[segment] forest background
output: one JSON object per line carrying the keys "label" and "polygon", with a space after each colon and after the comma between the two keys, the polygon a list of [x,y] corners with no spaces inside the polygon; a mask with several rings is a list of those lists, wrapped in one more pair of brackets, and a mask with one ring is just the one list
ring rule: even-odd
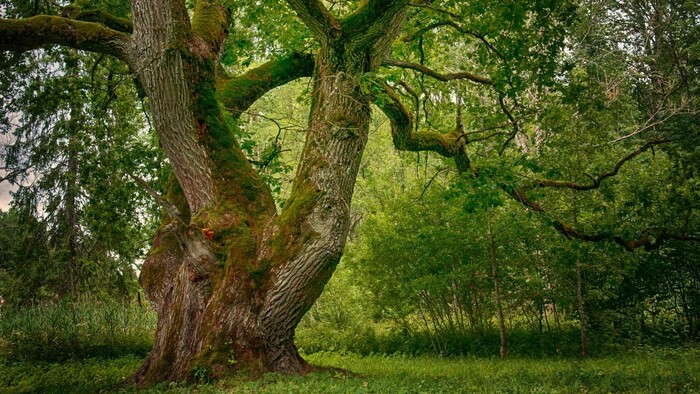
{"label": "forest background", "polygon": [[[512,374],[527,360],[537,369],[556,359],[566,368],[590,356],[602,363],[631,357],[639,368],[615,377],[593,363],[591,376],[538,369],[518,382],[501,378],[498,389],[508,391],[548,389],[697,391],[700,377],[692,363],[700,336],[700,262],[698,207],[700,192],[700,7],[693,1],[459,2],[450,0],[414,3],[387,60],[357,85],[376,100],[350,212],[349,241],[335,274],[295,331],[299,351],[318,364],[345,367],[372,376],[381,363],[421,378],[427,363],[451,362],[438,357],[466,357],[482,375],[498,376],[494,357],[510,359],[504,368]],[[157,317],[138,284],[139,272],[164,213],[157,196],[166,196],[172,172],[153,127],[148,103],[132,80],[133,72],[111,56],[63,47],[47,47],[27,53],[2,52],[0,86],[2,101],[0,187],[13,189],[9,209],[0,213],[0,364],[0,384],[17,391],[106,388],[134,372],[152,345]],[[279,209],[285,206],[303,149],[312,99],[312,78],[300,78],[271,90],[233,120],[238,145],[269,187]],[[275,2],[239,2],[220,63],[232,76],[287,56],[304,57],[313,52],[316,44],[294,12]],[[412,115],[410,128],[463,141],[470,161],[465,166],[442,146],[428,151],[397,146],[395,121],[385,109],[399,97]],[[75,16],[80,9],[108,9],[115,17],[129,17],[129,3],[109,0],[67,4],[2,0],[1,18],[24,18],[40,14]],[[255,387],[282,390],[339,381],[363,391],[367,379],[324,375],[307,381],[276,377]],[[205,390],[229,389],[211,384],[209,367],[193,367],[189,375]],[[86,367],[103,377],[96,382],[59,380],[72,371]],[[334,15],[350,15],[362,6],[352,1],[324,2]],[[454,384],[485,390],[490,383],[458,375]],[[390,378],[387,384],[421,392],[418,378],[400,384]],[[34,365],[61,372],[40,379]],[[384,93],[377,93],[377,78],[386,83]]]}

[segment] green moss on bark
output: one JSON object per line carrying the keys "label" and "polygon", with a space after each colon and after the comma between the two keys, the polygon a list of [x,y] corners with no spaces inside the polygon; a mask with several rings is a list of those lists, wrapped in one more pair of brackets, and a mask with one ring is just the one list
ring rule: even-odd
{"label": "green moss on bark", "polygon": [[216,97],[219,101],[237,117],[258,99],[272,88],[301,77],[311,76],[314,66],[314,61],[312,55],[295,53],[284,58],[272,60],[238,77],[227,80],[217,88]]}

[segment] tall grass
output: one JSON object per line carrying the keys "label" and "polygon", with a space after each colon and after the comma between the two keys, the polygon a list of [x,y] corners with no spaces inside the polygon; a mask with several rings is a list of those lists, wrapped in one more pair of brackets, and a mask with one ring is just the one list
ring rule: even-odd
{"label": "tall grass", "polygon": [[[267,374],[257,381],[242,376],[203,385],[191,386],[173,383],[163,383],[139,393],[309,393],[329,394],[336,393],[579,393],[700,393],[700,352],[696,349],[646,349],[634,354],[585,360],[569,358],[536,359],[526,358],[513,358],[509,359],[464,357],[459,358],[391,356],[363,356],[323,352],[308,357],[313,365],[348,369],[351,374],[333,370],[322,371],[303,376]],[[68,360],[64,363],[32,363],[0,364],[0,393],[93,393],[117,390],[115,385],[130,375],[142,361],[132,355],[115,359]],[[135,392],[132,387],[118,392],[127,393]]]}
{"label": "tall grass", "polygon": [[[297,332],[297,344],[302,352],[306,354],[327,351],[333,351],[363,355],[384,354],[401,354],[413,356],[421,356],[428,355],[494,357],[499,355],[500,339],[499,332],[495,329],[478,334],[472,333],[444,333],[438,337],[422,332],[414,332],[410,333],[367,326],[350,329],[341,329],[318,325],[300,328]],[[577,328],[571,327],[562,330],[541,333],[520,329],[508,331],[508,355],[535,358],[560,357],[580,357],[580,333]],[[609,342],[592,334],[588,344],[590,353],[597,356],[618,354],[638,344],[615,342]]]}
{"label": "tall grass", "polygon": [[155,313],[134,303],[104,302],[87,299],[78,301],[43,304],[37,306],[20,308],[6,308],[0,312],[0,359],[12,361],[58,361],[74,358],[103,357],[114,357],[126,355],[144,356],[152,346],[156,320]]}

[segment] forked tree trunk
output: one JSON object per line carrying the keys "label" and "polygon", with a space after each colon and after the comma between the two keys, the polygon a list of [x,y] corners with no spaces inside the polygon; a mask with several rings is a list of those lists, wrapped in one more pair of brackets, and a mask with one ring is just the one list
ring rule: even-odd
{"label": "forked tree trunk", "polygon": [[[157,0],[134,1],[134,29],[139,77],[147,94],[159,137],[174,170],[168,200],[177,207],[170,207],[144,264],[140,278],[145,294],[159,313],[154,347],[133,379],[140,385],[167,380],[191,380],[195,377],[220,377],[232,371],[304,373],[312,369],[300,356],[294,344],[295,327],[321,293],[341,257],[350,225],[350,204],[358,169],[367,139],[371,100],[360,91],[360,76],[379,65],[399,29],[385,27],[379,41],[356,43],[342,33],[322,41],[316,60],[312,106],[306,142],[290,197],[278,215],[270,191],[247,161],[223,119],[215,100],[216,88],[213,62],[200,45],[202,37],[178,35],[188,22],[176,5]],[[195,33],[212,18],[198,19],[196,10],[191,27]],[[404,12],[392,13],[386,22],[399,20]],[[183,43],[184,50],[173,50],[173,41]]]}

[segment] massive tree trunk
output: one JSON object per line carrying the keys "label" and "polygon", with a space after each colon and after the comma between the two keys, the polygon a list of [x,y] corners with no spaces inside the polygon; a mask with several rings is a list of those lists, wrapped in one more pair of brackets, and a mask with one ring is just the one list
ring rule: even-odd
{"label": "massive tree trunk", "polygon": [[[149,98],[157,132],[174,170],[169,199],[172,204],[142,270],[141,280],[145,293],[159,311],[155,346],[134,378],[139,385],[158,381],[192,379],[194,371],[216,377],[237,370],[303,373],[312,370],[293,345],[296,326],[324,289],[340,258],[347,238],[351,198],[362,154],[367,140],[371,100],[360,91],[360,77],[380,64],[397,33],[404,5],[393,12],[384,9],[376,15],[385,16],[374,37],[360,39],[346,31],[357,27],[332,20],[332,27],[316,38],[322,43],[315,62],[312,107],[307,138],[291,194],[282,211],[277,213],[270,191],[249,164],[219,112],[216,99],[226,102],[236,115],[267,89],[284,81],[255,81],[255,92],[242,92],[234,80],[221,83],[215,74],[214,57],[205,48],[218,48],[202,41],[222,39],[226,23],[220,23],[221,39],[212,34],[211,16],[229,17],[223,8],[200,19],[196,12],[192,22],[193,36],[178,35],[188,22],[179,8],[154,0],[134,6],[134,34],[139,78]],[[172,51],[172,40],[182,40],[184,50]],[[159,6],[170,22],[162,26]],[[160,58],[153,59],[152,49],[157,47]],[[286,79],[293,79],[295,71],[289,70]],[[305,8],[296,9],[304,20]],[[206,28],[206,37],[196,34]]]}

